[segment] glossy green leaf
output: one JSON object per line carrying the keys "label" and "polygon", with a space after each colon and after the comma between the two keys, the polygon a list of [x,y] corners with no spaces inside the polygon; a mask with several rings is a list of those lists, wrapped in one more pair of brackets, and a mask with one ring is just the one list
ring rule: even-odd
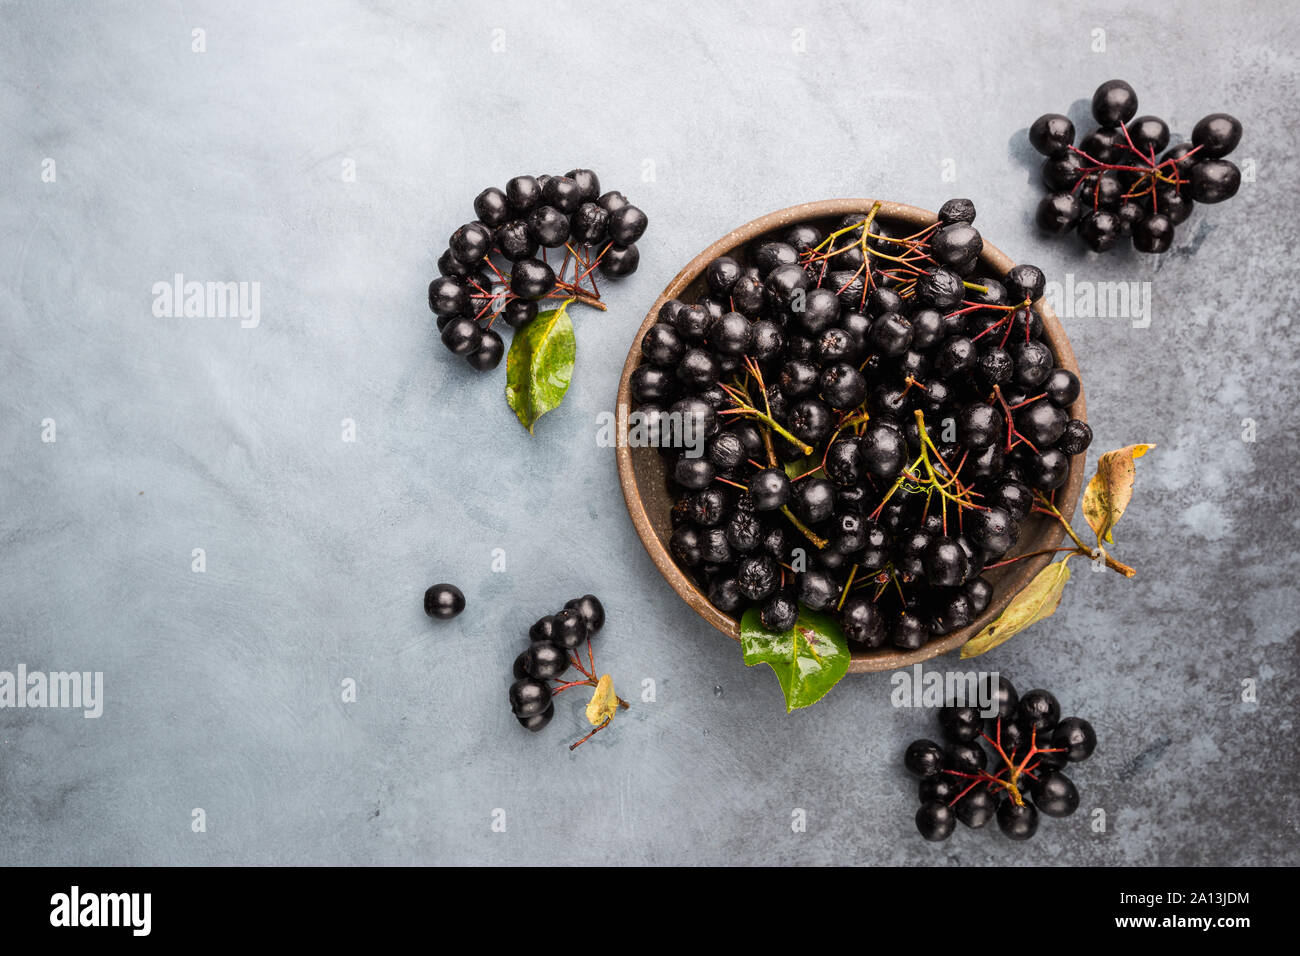
{"label": "glossy green leaf", "polygon": [[847,642],[837,621],[827,614],[810,610],[801,606],[794,628],[784,633],[772,632],[763,628],[758,607],[751,607],[741,619],[741,641],[745,665],[767,664],[775,672],[785,698],[787,712],[810,705],[821,699],[846,673],[850,662],[850,653]]}
{"label": "glossy green leaf", "polygon": [[576,342],[572,324],[567,312],[568,300],[556,309],[539,313],[536,318],[514,334],[507,357],[506,401],[530,433],[541,416],[559,406],[570,384],[576,352]]}

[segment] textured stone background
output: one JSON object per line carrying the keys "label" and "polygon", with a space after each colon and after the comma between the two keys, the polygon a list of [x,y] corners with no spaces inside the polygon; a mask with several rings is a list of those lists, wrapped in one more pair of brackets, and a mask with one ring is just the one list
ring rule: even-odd
{"label": "textured stone background", "polygon": [[[104,670],[108,702],[99,721],[64,711],[0,711],[0,844],[11,863],[1105,863],[1300,863],[1296,749],[1295,328],[1297,21],[1291,3],[1194,4],[1175,11],[1107,2],[1062,15],[1027,0],[1010,5],[752,4],[726,13],[695,2],[604,6],[326,4],[311,10],[264,4],[7,4],[0,8],[1,248],[0,668]],[[875,195],[933,208],[953,194],[973,197],[988,239],[1057,278],[1153,282],[1150,327],[1119,319],[1067,319],[1085,377],[1097,449],[1153,440],[1117,552],[1141,571],[1133,582],[1079,570],[1056,617],[984,659],[1022,686],[1047,686],[1100,729],[1100,752],[1077,776],[1086,809],[1105,808],[1108,832],[1090,832],[1087,813],[1052,822],[1026,847],[970,830],[935,848],[913,832],[914,787],[898,766],[904,744],[931,729],[931,714],[890,708],[886,675],[848,679],[813,710],[786,717],[771,673],[742,667],[737,648],[700,624],[656,574],[626,519],[611,450],[595,447],[595,415],[611,407],[622,359],[647,305],[688,258],[730,227],[798,200]],[[579,314],[579,365],[566,403],[529,438],[502,401],[504,372],[479,377],[437,346],[424,291],[437,252],[486,183],[589,164],[651,214],[640,273],[608,288],[609,312]],[[1257,177],[1229,204],[1197,212],[1169,255],[1098,257],[1038,238],[1030,219],[1039,192],[1023,129],[1038,113],[1067,108],[1079,119],[1096,83],[1121,75],[1184,136],[1203,113],[1226,108],[1242,118]],[[580,700],[566,700],[544,735],[522,734],[505,705],[509,668],[531,619],[590,589],[610,613],[597,658],[629,695],[653,677],[658,694],[573,755],[564,746],[581,732]],[[180,272],[193,279],[261,282],[262,323],[153,317],[151,286]],[[443,578],[460,583],[471,607],[455,622],[434,626],[419,609],[422,589]],[[1241,679],[1258,681],[1259,704],[1240,703]],[[493,547],[507,550],[508,572],[490,573]],[[808,832],[791,833],[791,809],[807,810]],[[42,419],[57,420],[57,444],[40,442]],[[190,573],[194,547],[207,549],[207,573]],[[190,832],[192,808],[206,810],[208,833]],[[359,682],[358,702],[340,702],[345,677]],[[493,808],[507,810],[507,832],[490,832]],[[340,441],[342,419],[357,421],[358,441]],[[44,158],[56,159],[57,183],[40,181]],[[191,52],[192,29],[206,30],[206,53]],[[1243,418],[1257,422],[1258,442],[1242,442]]]}

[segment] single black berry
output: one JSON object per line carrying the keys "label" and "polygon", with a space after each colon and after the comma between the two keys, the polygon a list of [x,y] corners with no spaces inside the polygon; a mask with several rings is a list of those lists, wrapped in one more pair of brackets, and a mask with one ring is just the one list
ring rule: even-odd
{"label": "single black berry", "polygon": [[890,641],[895,647],[905,650],[916,650],[923,646],[930,636],[928,628],[924,621],[917,615],[907,612],[903,612],[896,617],[890,629]]}
{"label": "single black berry", "polygon": [[1175,227],[1170,218],[1162,213],[1154,213],[1138,221],[1132,227],[1132,233],[1134,248],[1141,252],[1152,253],[1163,253],[1171,247],[1174,236]]}
{"label": "single black berry", "polygon": [[993,590],[992,583],[981,577],[976,577],[967,581],[965,585],[965,592],[974,614],[978,615],[984,611],[991,601]]}
{"label": "single black berry", "polygon": [[611,213],[608,226],[610,236],[617,244],[626,246],[634,243],[639,240],[646,230],[648,223],[648,219],[645,213],[637,207],[629,204],[621,207]]}
{"label": "single black berry", "polygon": [[542,196],[542,189],[534,177],[525,175],[513,178],[507,183],[506,194],[509,205],[516,217],[527,213],[540,203]]}
{"label": "single black berry", "polygon": [[518,330],[536,318],[538,311],[538,307],[535,301],[524,299],[513,299],[505,305],[502,314],[505,321],[513,329]]}
{"label": "single black berry", "polygon": [[1051,748],[1065,748],[1068,761],[1079,762],[1088,759],[1096,748],[1097,740],[1096,734],[1092,726],[1087,720],[1076,717],[1068,717],[1059,721],[1051,737]]}
{"label": "single black berry", "polygon": [[1079,804],[1079,794],[1073,782],[1063,773],[1058,770],[1041,770],[1030,786],[1030,792],[1034,805],[1040,813],[1053,817],[1067,817],[1074,813]]}
{"label": "single black berry", "polygon": [[554,272],[548,264],[536,258],[528,258],[515,263],[511,276],[510,288],[514,294],[527,299],[538,299],[547,294],[554,288],[556,279]]}
{"label": "single black berry", "polygon": [[741,558],[737,565],[737,585],[742,594],[753,602],[762,601],[775,591],[779,577],[779,565],[768,555],[752,555]]}
{"label": "single black berry", "polygon": [[479,345],[475,350],[466,355],[466,360],[471,367],[480,372],[488,371],[497,367],[504,355],[505,347],[501,336],[492,328],[483,329]]}
{"label": "single black berry", "polygon": [[793,628],[798,616],[798,605],[794,597],[784,592],[778,592],[769,598],[763,605],[760,611],[760,619],[763,627],[768,630],[776,632],[786,632]]}
{"label": "single black berry", "polygon": [[1039,688],[1027,692],[1019,698],[1018,716],[1029,727],[1035,729],[1041,734],[1054,728],[1060,719],[1060,704],[1051,692]]}
{"label": "single black berry", "polygon": [[605,621],[605,613],[602,603],[593,594],[587,594],[579,598],[572,599],[565,604],[565,609],[576,609],[586,624],[586,636],[591,637],[601,630]]}
{"label": "single black berry", "polygon": [[953,810],[942,801],[932,800],[921,805],[916,814],[916,825],[921,836],[930,842],[940,842],[947,839],[953,833],[956,823],[956,816]]}
{"label": "single black berry", "polygon": [[580,197],[587,202],[595,202],[601,193],[600,183],[597,174],[589,169],[577,168],[566,172],[565,177],[571,180],[577,185]]}
{"label": "single black berry", "polygon": [[533,642],[523,654],[523,666],[528,676],[541,680],[557,678],[565,672],[571,664],[566,652],[554,643],[546,642]]}
{"label": "single black berry", "polygon": [[568,217],[556,207],[549,205],[543,205],[536,208],[529,213],[527,220],[528,229],[541,246],[551,248],[562,246],[568,241],[570,233],[570,223]]}
{"label": "single black berry", "polygon": [[840,610],[840,621],[845,637],[853,643],[870,648],[878,647],[883,644],[886,636],[886,625],[883,615],[877,605],[864,595],[853,594],[846,599]]}
{"label": "single black berry", "polygon": [[1189,193],[1196,202],[1211,204],[1221,202],[1234,196],[1238,190],[1241,180],[1240,169],[1230,161],[1222,159],[1209,159],[1193,166],[1190,175]]}
{"label": "single black berry", "polygon": [[568,650],[576,649],[589,635],[588,626],[580,610],[576,608],[566,608],[554,615],[553,631],[552,640],[561,647]]}
{"label": "single black berry", "polygon": [[983,731],[983,719],[977,707],[949,705],[939,709],[939,722],[947,739],[956,742],[968,742],[978,740]]}
{"label": "single black berry", "polygon": [[1152,156],[1161,152],[1167,147],[1170,137],[1168,125],[1158,117],[1148,115],[1139,117],[1128,124],[1127,129],[1132,146],[1145,156]]}
{"label": "single black berry", "polygon": [[570,235],[579,242],[591,245],[597,244],[605,237],[609,219],[609,212],[594,202],[587,201],[582,204],[570,219]]}
{"label": "single black berry", "polygon": [[576,211],[583,201],[584,197],[576,181],[566,176],[547,178],[542,190],[542,199],[545,204],[553,207],[566,217]]}
{"label": "single black berry", "polygon": [[467,355],[477,350],[482,343],[483,337],[483,331],[475,321],[468,317],[455,317],[445,325],[441,332],[441,339],[443,343],[453,354],[462,355]]}
{"label": "single black berry", "polygon": [[1083,213],[1083,206],[1072,192],[1054,192],[1045,196],[1040,202],[1035,215],[1036,222],[1040,229],[1050,234],[1059,235],[1067,233],[1077,224]]}
{"label": "single black berry", "polygon": [[982,828],[992,820],[997,810],[997,800],[987,789],[977,787],[972,789],[955,804],[954,811],[958,820],[968,827],[975,829]]}
{"label": "single black berry", "polygon": [[439,316],[463,315],[469,307],[469,290],[466,284],[458,278],[450,276],[440,276],[429,284],[428,297],[430,309]]}
{"label": "single black berry", "polygon": [[1242,124],[1234,117],[1225,113],[1214,113],[1202,118],[1193,129],[1191,139],[1194,146],[1199,147],[1198,157],[1217,159],[1230,154],[1239,143],[1242,133]]}
{"label": "single black berry", "polygon": [[1006,836],[1015,841],[1029,840],[1036,833],[1038,826],[1038,812],[1031,803],[1018,804],[1007,798],[997,809],[996,816],[999,827]]}
{"label": "single black berry", "polygon": [[503,256],[513,262],[530,259],[538,250],[539,244],[525,220],[510,220],[496,230],[495,241]]}
{"label": "single black berry", "polygon": [[1056,447],[1063,453],[1070,456],[1080,454],[1088,449],[1091,443],[1093,435],[1090,426],[1081,420],[1073,419],[1067,422],[1063,433]]}
{"label": "single black berry", "polygon": [[505,192],[495,187],[488,187],[478,194],[473,203],[473,207],[476,217],[489,227],[499,226],[510,218],[511,211],[507,196]]}
{"label": "single black berry", "polygon": [[1069,118],[1061,114],[1050,113],[1039,116],[1029,128],[1029,137],[1031,145],[1039,152],[1047,156],[1057,156],[1065,154],[1074,141],[1075,129]]}
{"label": "single black berry", "polygon": [[452,618],[460,614],[465,608],[465,597],[459,588],[451,584],[441,583],[427,589],[424,596],[424,609],[426,614],[433,618],[444,620]]}
{"label": "single black berry", "polygon": [[555,709],[552,702],[543,711],[526,716],[520,716],[516,715],[518,721],[522,727],[532,732],[537,732],[547,726],[554,715]]}
{"label": "single black berry", "polygon": [[492,242],[492,234],[483,223],[472,222],[461,226],[451,236],[448,245],[455,258],[466,265],[477,263],[489,252]]}
{"label": "single black berry", "polygon": [[1102,83],[1094,93],[1091,103],[1092,115],[1102,127],[1115,127],[1126,123],[1135,116],[1138,106],[1137,94],[1129,84],[1122,80],[1114,79]]}
{"label": "single black berry", "polygon": [[945,757],[942,746],[928,739],[920,739],[910,744],[904,755],[904,765],[907,770],[918,777],[930,777],[938,774],[943,770]]}
{"label": "single black berry", "polygon": [[796,589],[799,602],[813,610],[822,610],[838,600],[840,590],[832,576],[823,570],[812,569],[799,573],[796,578]]}
{"label": "single black berry", "polygon": [[611,278],[618,278],[634,273],[639,265],[639,250],[635,244],[621,245],[616,244],[609,247],[601,256],[599,268],[602,274]]}
{"label": "single black berry", "polygon": [[938,220],[945,225],[957,222],[974,223],[976,216],[976,206],[969,198],[954,198],[946,201],[940,208],[938,212]]}
{"label": "single black berry", "polygon": [[1010,299],[1014,302],[1026,301],[1031,303],[1043,295],[1045,288],[1046,280],[1042,271],[1035,266],[1027,264],[1021,264],[1012,267],[1003,279]]}
{"label": "single black berry", "polygon": [[1079,223],[1079,234],[1087,245],[1095,252],[1104,252],[1117,245],[1122,235],[1121,220],[1115,213],[1103,209],[1086,214]]}
{"label": "single black berry", "polygon": [[1044,185],[1053,192],[1071,191],[1083,175],[1084,161],[1075,153],[1071,152],[1064,155],[1043,160],[1041,175]]}
{"label": "single black berry", "polygon": [[509,689],[509,698],[512,710],[516,717],[525,718],[541,713],[551,704],[551,691],[549,683],[530,677],[515,681]]}

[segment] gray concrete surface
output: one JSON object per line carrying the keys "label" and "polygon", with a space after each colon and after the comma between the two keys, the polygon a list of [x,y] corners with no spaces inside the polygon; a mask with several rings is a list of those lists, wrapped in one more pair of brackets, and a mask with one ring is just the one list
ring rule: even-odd
{"label": "gray concrete surface", "polygon": [[[575,5],[229,4],[6,4],[0,8],[0,210],[0,397],[0,669],[103,671],[105,703],[99,720],[66,710],[0,710],[0,858],[6,863],[866,863],[1297,864],[1296,443],[1297,17],[1290,3],[1151,5],[1103,3],[1060,14],[1028,1],[1002,5],[752,4],[727,12],[697,3]],[[1116,552],[1141,571],[1136,581],[1079,570],[1056,617],[984,658],[1022,686],[1046,686],[1097,726],[1103,745],[1077,777],[1086,813],[1047,824],[1028,846],[965,830],[936,848],[914,834],[914,787],[898,766],[902,747],[932,727],[929,713],[890,708],[885,675],[847,680],[814,709],[786,717],[771,673],[743,668],[737,648],[699,623],[656,574],[626,519],[611,450],[595,446],[595,415],[611,407],[621,362],[645,308],[686,259],[730,227],[797,200],[869,194],[934,208],[952,194],[975,198],[986,238],[1059,280],[1151,282],[1151,322],[1076,316],[1066,322],[1084,370],[1097,450],[1153,440]],[[424,294],[436,254],[484,184],[587,164],[652,216],[638,275],[608,287],[609,313],[578,313],[579,364],[567,402],[529,438],[503,402],[504,371],[479,377],[437,346]],[[1231,203],[1197,212],[1168,256],[1094,255],[1039,239],[1029,221],[1039,192],[1022,131],[1038,113],[1072,107],[1108,77],[1123,76],[1184,137],[1201,114],[1225,108],[1242,117],[1256,176]],[[509,668],[531,620],[584,590],[603,597],[610,617],[596,653],[635,708],[577,753],[581,701],[566,701],[545,734],[521,733],[505,705]],[[260,284],[260,323],[153,315],[154,285],[175,276]],[[471,605],[455,622],[435,626],[421,615],[420,593],[435,580],[457,581]],[[1240,701],[1244,679],[1256,681],[1258,703]],[[492,548],[505,549],[506,572],[491,572]],[[655,681],[656,702],[639,701],[642,680]]]}

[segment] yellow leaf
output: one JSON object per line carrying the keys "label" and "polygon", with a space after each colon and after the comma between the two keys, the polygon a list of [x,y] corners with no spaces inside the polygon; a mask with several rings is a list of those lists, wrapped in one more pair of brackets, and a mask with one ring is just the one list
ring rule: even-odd
{"label": "yellow leaf", "polygon": [[600,677],[592,696],[586,708],[586,716],[590,724],[594,726],[599,726],[612,719],[618,708],[618,701],[610,675],[606,674]]}
{"label": "yellow leaf", "polygon": [[962,659],[978,656],[998,646],[1025,628],[1052,615],[1056,610],[1061,600],[1064,586],[1070,576],[1068,561],[1072,555],[1067,555],[1064,560],[1050,564],[1039,572],[998,617],[964,645],[961,652]]}
{"label": "yellow leaf", "polygon": [[1135,475],[1134,461],[1157,446],[1153,444],[1134,444],[1102,455],[1098,461],[1096,474],[1090,479],[1083,498],[1082,510],[1087,521],[1096,534],[1098,542],[1113,542],[1111,531],[1120,518],[1131,499]]}

